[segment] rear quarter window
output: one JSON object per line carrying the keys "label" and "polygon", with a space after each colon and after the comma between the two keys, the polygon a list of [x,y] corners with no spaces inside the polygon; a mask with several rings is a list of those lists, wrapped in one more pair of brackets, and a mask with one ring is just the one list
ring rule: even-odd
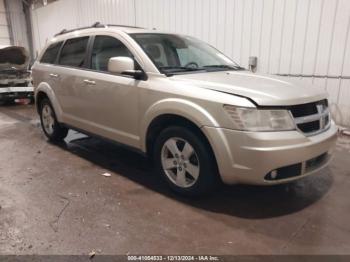
{"label": "rear quarter window", "polygon": [[67,40],[63,47],[61,52],[60,55],[59,64],[62,65],[76,67],[82,67],[84,63],[86,54],[87,46],[89,38],[90,37],[82,37],[80,38],[76,38]]}
{"label": "rear quarter window", "polygon": [[58,53],[63,42],[59,42],[51,45],[47,48],[40,61],[42,63],[54,64],[56,60]]}

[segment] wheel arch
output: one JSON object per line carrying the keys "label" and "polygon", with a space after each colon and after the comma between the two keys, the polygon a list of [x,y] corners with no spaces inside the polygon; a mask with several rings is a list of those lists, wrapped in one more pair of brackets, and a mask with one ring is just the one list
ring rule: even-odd
{"label": "wheel arch", "polygon": [[36,103],[36,109],[39,114],[40,114],[40,106],[43,99],[47,98],[49,99],[46,93],[42,91],[39,91],[37,94],[35,99]]}
{"label": "wheel arch", "polygon": [[49,99],[54,109],[56,117],[59,122],[62,122],[62,110],[60,105],[59,104],[55,94],[53,90],[48,83],[40,83],[36,89],[35,90],[35,94],[36,108],[39,114],[40,112],[40,104],[42,100],[42,99],[47,98]]}
{"label": "wheel arch", "polygon": [[199,130],[204,126],[219,126],[214,118],[206,109],[199,105],[193,102],[187,100],[181,99],[174,98],[170,99],[166,99],[159,101],[151,106],[145,113],[141,119],[140,128],[140,134],[141,150],[147,153],[148,152],[148,146],[149,134],[154,132],[152,131],[156,126],[158,131],[158,126],[163,126],[171,124],[170,119],[174,120],[173,124],[182,124],[186,123],[190,126],[195,127]]}
{"label": "wheel arch", "polygon": [[162,114],[153,119],[148,128],[146,134],[145,151],[149,157],[152,157],[152,154],[154,147],[155,142],[160,132],[168,127],[174,126],[178,126],[186,128],[190,130],[200,137],[206,145],[210,151],[216,163],[216,158],[211,144],[209,140],[205,134],[197,124],[186,118],[182,116],[174,114]]}

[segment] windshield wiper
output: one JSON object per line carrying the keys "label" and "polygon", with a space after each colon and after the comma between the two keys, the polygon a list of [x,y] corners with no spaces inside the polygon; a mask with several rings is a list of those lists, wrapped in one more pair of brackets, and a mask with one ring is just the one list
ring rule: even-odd
{"label": "windshield wiper", "polygon": [[203,71],[206,69],[200,68],[195,68],[179,66],[160,66],[159,69],[161,71],[167,75],[167,76],[171,76],[178,73],[185,72]]}
{"label": "windshield wiper", "polygon": [[210,68],[208,69],[212,68],[216,69],[217,68],[221,69],[236,70],[245,70],[245,68],[238,66],[222,65],[205,65],[207,66],[203,66],[203,68]]}
{"label": "windshield wiper", "polygon": [[189,67],[177,66],[160,66],[159,69],[164,70],[180,70],[191,71],[204,70],[201,68],[193,68]]}

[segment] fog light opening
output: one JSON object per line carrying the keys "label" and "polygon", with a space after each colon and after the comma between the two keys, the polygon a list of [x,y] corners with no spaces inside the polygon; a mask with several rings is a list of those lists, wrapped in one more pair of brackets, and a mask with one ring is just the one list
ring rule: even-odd
{"label": "fog light opening", "polygon": [[281,167],[272,171],[271,171],[265,176],[265,180],[269,181],[273,180],[274,181],[286,179],[295,177],[301,175],[302,165],[301,163],[296,163],[298,164],[288,165],[290,166]]}
{"label": "fog light opening", "polygon": [[277,175],[277,170],[273,170],[273,172],[272,170],[270,175],[272,179],[276,179]]}

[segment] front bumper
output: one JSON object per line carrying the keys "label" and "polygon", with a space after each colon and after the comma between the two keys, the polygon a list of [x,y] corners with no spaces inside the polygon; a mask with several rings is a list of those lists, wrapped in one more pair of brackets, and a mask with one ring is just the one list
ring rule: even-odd
{"label": "front bumper", "polygon": [[[229,184],[241,183],[248,184],[265,185],[285,183],[304,177],[318,171],[326,166],[329,162],[331,158],[331,153],[336,141],[338,128],[333,122],[328,130],[320,134],[308,137],[297,131],[271,132],[248,132],[210,127],[203,127],[202,130],[207,136],[212,146],[217,161],[220,174],[224,183]],[[272,171],[279,169],[279,173],[287,170],[288,166],[300,167],[300,172],[293,175],[281,176],[276,179],[271,179],[270,175]]]}
{"label": "front bumper", "polygon": [[15,99],[28,98],[30,99],[34,97],[34,91],[32,86],[27,86],[29,87],[1,87],[0,90],[0,101],[14,100]]}
{"label": "front bumper", "polygon": [[6,78],[1,79],[0,77],[0,85],[5,86],[19,86],[17,85],[23,86],[27,84],[27,83],[31,83],[32,79],[30,78],[14,78],[10,79]]}

